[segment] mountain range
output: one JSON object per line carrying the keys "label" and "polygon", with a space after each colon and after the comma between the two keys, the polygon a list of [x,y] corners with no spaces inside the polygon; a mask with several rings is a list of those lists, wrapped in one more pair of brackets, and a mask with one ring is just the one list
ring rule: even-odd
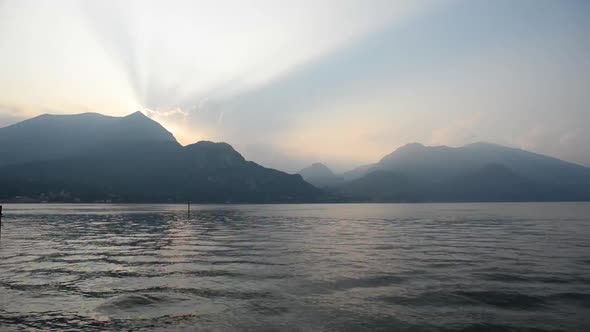
{"label": "mountain range", "polygon": [[303,169],[298,172],[303,178],[306,181],[315,186],[319,188],[323,188],[333,186],[341,183],[345,180],[343,178],[338,176],[330,169],[322,163],[313,163],[313,164]]}
{"label": "mountain range", "polygon": [[590,168],[519,149],[511,148],[494,144],[480,142],[457,148],[442,146],[428,147],[418,143],[412,143],[401,147],[374,164],[363,166],[342,174],[331,176],[332,185],[324,185],[329,182],[324,179],[320,185],[305,172],[301,173],[305,180],[346,200],[367,202],[458,202],[481,201],[583,201],[590,200]]}
{"label": "mountain range", "polygon": [[456,148],[444,146],[425,146],[416,142],[403,146],[374,163],[337,175],[322,163],[315,163],[296,174],[289,174],[248,161],[228,144],[203,141],[183,147],[164,127],[139,112],[123,117],[112,117],[94,113],[71,115],[43,115],[0,129],[0,201],[98,202],[157,202],[258,203],[333,202],[459,202],[484,201],[590,201],[590,168],[535,153],[488,143],[476,143]]}
{"label": "mountain range", "polygon": [[44,115],[0,129],[0,200],[62,201],[153,202],[209,202],[214,203],[237,202],[260,202],[264,203],[287,202],[308,202],[316,200],[320,192],[297,175],[293,175],[267,168],[246,160],[228,144],[203,141],[186,146],[180,145],[171,133],[139,111],[125,117],[111,117],[91,113],[75,115]]}

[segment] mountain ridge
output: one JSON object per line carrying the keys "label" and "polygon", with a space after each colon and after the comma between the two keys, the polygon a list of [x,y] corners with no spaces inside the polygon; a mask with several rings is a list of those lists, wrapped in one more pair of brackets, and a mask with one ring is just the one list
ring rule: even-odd
{"label": "mountain ridge", "polygon": [[0,129],[0,200],[8,201],[20,197],[40,201],[54,201],[173,202],[187,201],[213,203],[237,202],[248,203],[351,202],[430,202],[590,200],[590,168],[520,149],[484,142],[477,142],[460,147],[428,146],[418,143],[409,143],[384,156],[375,163],[337,175],[323,163],[315,163],[296,174],[288,174],[247,160],[228,143],[203,141],[183,146],[161,125],[139,111],[123,117],[104,116],[98,113],[85,113],[74,115],[42,115]]}
{"label": "mountain ridge", "polygon": [[[420,143],[409,143],[402,146],[381,158],[377,163],[360,166],[352,170],[339,174],[342,175],[358,172],[355,178],[365,175],[369,172],[376,169],[386,169],[388,165],[385,164],[403,153],[407,155],[408,152],[417,153],[421,153],[427,151],[450,151],[453,153],[463,150],[485,150],[493,152],[505,152],[509,151],[513,153],[522,153],[534,158],[540,158],[545,160],[562,164],[566,164],[579,169],[590,170],[589,167],[572,162],[562,160],[558,158],[529,151],[514,147],[505,146],[498,144],[480,141],[478,142],[468,144],[458,147],[452,147],[443,145],[433,146],[427,146]],[[480,166],[487,163],[494,162],[492,159],[488,161],[479,161]]]}
{"label": "mountain ridge", "polygon": [[[332,188],[331,192],[343,194],[352,200],[371,201],[387,201],[395,198],[404,201],[469,201],[590,200],[590,168],[520,149],[484,142],[478,142],[459,147],[437,146],[425,146],[419,143],[406,144],[380,159],[377,163],[368,165],[343,174],[348,177],[346,182]],[[397,188],[386,188],[386,183],[391,183],[392,174],[406,179],[406,183],[397,182]],[[405,196],[400,193],[400,186],[404,187]],[[376,180],[380,175],[382,180]]]}
{"label": "mountain ridge", "polygon": [[335,174],[332,170],[322,163],[316,162],[307,167],[300,170],[297,174],[300,174],[303,178],[306,181],[318,188],[322,188],[340,183],[344,180]]}
{"label": "mountain ridge", "polygon": [[[74,116],[43,116],[15,127],[23,129],[15,135],[6,135],[6,130],[0,128],[0,142],[11,141],[17,152],[27,144],[18,139],[28,136],[32,123],[58,123],[50,130],[40,130],[37,137],[31,141],[34,148],[47,146],[57,152],[40,158],[29,150],[24,154],[25,158],[17,159],[0,166],[0,200],[10,201],[22,197],[35,201],[88,202],[101,201],[124,202],[184,202],[188,200],[206,203],[266,203],[315,201],[320,192],[298,176],[263,167],[246,159],[229,144],[201,141],[185,146],[180,145],[164,127],[139,112],[123,117],[108,117],[97,114],[86,114]],[[58,153],[63,146],[50,144],[58,141],[67,144],[70,139],[77,143],[67,147],[65,153]],[[57,128],[66,133],[57,140],[51,138]],[[89,129],[95,130],[88,134]]]}
{"label": "mountain ridge", "polygon": [[67,157],[80,152],[116,142],[120,143],[139,142],[169,142],[178,144],[173,134],[157,123],[140,112],[136,112],[124,117],[116,117],[108,116],[97,113],[85,113],[70,115],[58,115],[44,114],[0,129],[0,166],[28,162],[54,160]]}

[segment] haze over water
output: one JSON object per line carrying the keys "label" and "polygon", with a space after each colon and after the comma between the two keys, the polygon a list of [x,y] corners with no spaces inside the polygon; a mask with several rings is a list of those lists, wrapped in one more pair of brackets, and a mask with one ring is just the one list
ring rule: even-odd
{"label": "haze over water", "polygon": [[402,204],[193,206],[190,216],[182,205],[5,205],[0,253],[0,331],[93,330],[138,330],[153,331],[216,330],[431,331],[435,330],[454,331],[584,331],[590,329],[590,258],[590,203],[524,204]]}

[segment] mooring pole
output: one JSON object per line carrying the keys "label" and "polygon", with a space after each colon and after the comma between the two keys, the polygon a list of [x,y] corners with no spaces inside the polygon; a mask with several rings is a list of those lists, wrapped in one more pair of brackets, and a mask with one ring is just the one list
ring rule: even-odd
{"label": "mooring pole", "polygon": [[187,201],[187,211],[190,216],[190,212],[191,206],[190,201],[191,200]]}
{"label": "mooring pole", "polygon": [[2,229],[2,205],[0,205],[0,237],[1,239]]}

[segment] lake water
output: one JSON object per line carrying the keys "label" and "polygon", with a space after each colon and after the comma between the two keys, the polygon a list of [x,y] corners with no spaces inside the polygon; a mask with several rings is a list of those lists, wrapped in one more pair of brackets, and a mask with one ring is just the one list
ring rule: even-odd
{"label": "lake water", "polygon": [[590,331],[590,204],[582,203],[524,204],[402,204],[193,206],[190,216],[182,205],[5,205],[0,250],[0,331],[99,330],[191,331],[195,330],[308,331]]}

